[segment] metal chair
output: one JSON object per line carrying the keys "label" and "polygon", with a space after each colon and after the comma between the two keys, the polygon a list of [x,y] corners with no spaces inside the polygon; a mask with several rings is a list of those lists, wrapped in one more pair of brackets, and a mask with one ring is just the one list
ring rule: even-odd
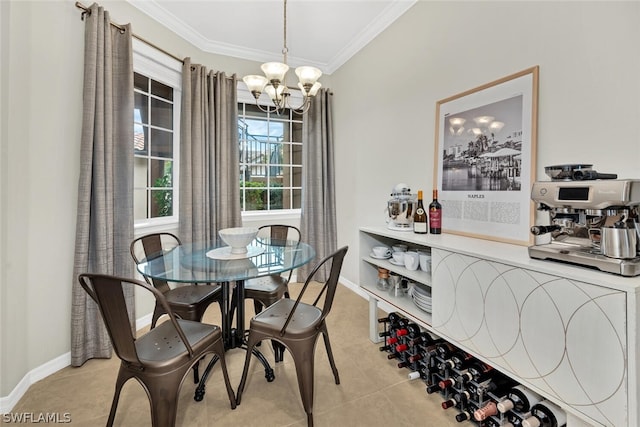
{"label": "metal chair", "polygon": [[[205,312],[211,303],[217,301],[222,309],[222,291],[220,285],[178,284],[171,288],[166,281],[155,279],[150,279],[145,276],[145,281],[163,293],[169,306],[177,317],[187,320],[191,320],[200,322]],[[146,235],[133,240],[130,246],[130,252],[136,264],[161,256],[165,252],[170,250],[181,244],[179,238],[171,233],[161,232]],[[167,311],[157,302],[152,316],[151,329],[155,327],[158,319]],[[194,367],[194,383],[198,383],[199,379],[197,363]]]}
{"label": "metal chair", "polygon": [[[113,425],[120,394],[123,386],[129,378],[134,378],[141,383],[150,401],[152,423],[153,427],[174,426],[176,418],[179,390],[188,371],[201,359],[209,354],[215,354],[209,364],[214,364],[219,360],[232,410],[236,407],[235,397],[229,381],[225,360],[220,327],[176,318],[163,294],[152,286],[140,281],[107,275],[83,274],[78,278],[81,285],[98,306],[115,351],[121,362],[107,425]],[[124,296],[123,286],[138,286],[152,293],[170,320],[163,323],[138,338],[134,336]]]}
{"label": "metal chair", "polygon": [[[269,306],[283,297],[289,298],[288,284],[291,278],[293,270],[289,270],[288,274],[285,277],[279,274],[266,276],[248,280],[244,282],[244,291],[245,299],[253,299],[255,312],[257,315],[265,307]],[[258,238],[262,236],[270,236],[272,246],[280,241],[282,245],[286,245],[288,240],[298,242],[302,239],[300,231],[297,227],[288,225],[267,225],[259,227]]]}
{"label": "metal chair", "polygon": [[[257,343],[265,339],[269,339],[277,341],[283,345],[291,352],[296,368],[299,388],[303,404],[307,417],[308,426],[313,426],[312,410],[313,406],[314,378],[314,351],[318,336],[322,333],[329,360],[336,384],[340,383],[330,344],[325,320],[331,310],[343,261],[348,249],[347,245],[321,261],[312,271],[306,280],[296,301],[286,298],[279,300],[252,318],[248,337],[247,350],[242,377],[237,393],[236,402],[240,404],[243,391],[245,386],[250,363],[252,349]],[[322,286],[312,305],[300,301],[301,300],[318,270],[328,262],[331,262],[331,269],[329,278]],[[324,295],[324,301],[322,309],[316,306]]]}

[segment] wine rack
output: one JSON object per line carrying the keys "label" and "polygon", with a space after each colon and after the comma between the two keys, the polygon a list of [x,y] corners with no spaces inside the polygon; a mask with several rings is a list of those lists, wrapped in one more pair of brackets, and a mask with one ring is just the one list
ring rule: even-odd
{"label": "wine rack", "polygon": [[[379,349],[387,354],[387,358],[394,361],[398,368],[409,369],[409,379],[420,379],[425,382],[427,394],[439,393],[443,399],[442,408],[451,412],[458,422],[470,421],[481,427],[505,426],[520,427],[524,420],[532,417],[530,412],[522,413],[511,408],[502,412],[498,410],[499,403],[504,401],[508,392],[519,384],[514,380],[443,339],[423,330],[418,324],[396,312],[391,312],[387,317],[378,319],[378,323],[382,325],[382,330],[378,336],[384,340]],[[563,415],[558,417],[561,423],[567,418]],[[560,427],[566,424],[556,424]]]}

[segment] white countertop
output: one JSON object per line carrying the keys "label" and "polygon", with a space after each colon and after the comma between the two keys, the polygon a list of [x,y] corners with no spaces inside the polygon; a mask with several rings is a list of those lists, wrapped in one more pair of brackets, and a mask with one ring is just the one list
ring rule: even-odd
{"label": "white countertop", "polygon": [[408,231],[395,231],[383,226],[367,226],[359,228],[361,231],[375,234],[420,245],[441,249],[502,263],[549,274],[581,281],[628,292],[637,293],[640,289],[640,276],[628,277],[599,271],[591,268],[571,265],[550,260],[537,260],[529,257],[527,246],[517,245],[445,233],[439,235],[427,234],[421,235]]}

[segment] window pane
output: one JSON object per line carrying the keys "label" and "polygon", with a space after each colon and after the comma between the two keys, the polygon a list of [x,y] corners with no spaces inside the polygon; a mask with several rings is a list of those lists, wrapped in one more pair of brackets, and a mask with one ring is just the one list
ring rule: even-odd
{"label": "window pane", "polygon": [[173,101],[173,89],[170,87],[154,80],[151,80],[151,93],[156,96],[163,98],[170,101]]}
{"label": "window pane", "polygon": [[157,160],[153,159],[150,160],[151,172],[151,187],[160,187],[162,188],[171,187],[173,179],[172,174],[172,161],[164,160]]}
{"label": "window pane", "polygon": [[245,112],[246,116],[257,117],[262,117],[266,118],[268,114],[260,110],[258,106],[251,104],[244,104],[245,108]]}
{"label": "window pane", "polygon": [[151,190],[151,218],[159,217],[172,216],[173,214],[172,210],[173,202],[173,194],[172,190]]}
{"label": "window pane", "polygon": [[134,88],[137,89],[147,92],[148,90],[148,81],[149,79],[147,77],[140,74],[134,72]]}
{"label": "window pane", "polygon": [[146,189],[134,189],[134,220],[142,220],[147,218],[147,193]]}
{"label": "window pane", "polygon": [[160,157],[173,158],[173,132],[157,129],[151,129],[151,156]]}
{"label": "window pane", "polygon": [[148,145],[148,127],[138,124],[134,124],[134,153],[140,155],[146,155],[148,150],[147,151]]}
{"label": "window pane", "polygon": [[147,124],[149,123],[148,106],[148,96],[138,93],[134,93],[134,122],[140,123]]}
{"label": "window pane", "polygon": [[163,101],[158,99],[152,98],[151,103],[151,125],[160,127],[168,129],[173,129],[173,104]]}
{"label": "window pane", "polygon": [[137,155],[134,159],[134,188],[136,189],[141,188],[146,189],[148,186],[148,165],[146,157],[137,157]]}

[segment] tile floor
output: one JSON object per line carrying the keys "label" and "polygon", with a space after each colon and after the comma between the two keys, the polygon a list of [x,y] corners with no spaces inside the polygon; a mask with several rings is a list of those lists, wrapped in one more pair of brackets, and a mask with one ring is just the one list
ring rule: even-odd
{"label": "tile floor", "polygon": [[[422,426],[426,427],[471,426],[469,422],[457,423],[454,418],[455,413],[443,410],[440,405],[441,399],[438,395],[426,395],[424,383],[420,380],[408,381],[406,369],[397,369],[368,337],[368,302],[360,296],[340,284],[332,311],[327,320],[332,346],[341,381],[340,386],[334,383],[324,346],[320,338],[316,348],[314,422],[317,427],[364,426]],[[176,426],[306,426],[306,418],[299,395],[295,370],[290,354],[285,353],[285,361],[274,366],[276,378],[274,382],[267,384],[261,364],[254,358],[241,404],[234,410],[230,409],[218,364],[208,380],[205,399],[199,403],[193,400],[194,385],[191,374],[187,376],[181,390]],[[11,413],[69,413],[72,426],[105,426],[112,398],[119,362],[115,355],[112,359],[93,359],[78,368],[68,367],[34,384],[13,409]],[[147,426],[151,425],[148,400],[141,386],[135,381],[130,381],[124,386],[114,423],[119,426]],[[239,348],[228,352],[226,356],[232,386],[237,390],[246,353]],[[219,324],[219,315],[214,304],[207,312],[204,321]],[[266,342],[260,347],[269,360],[273,361],[272,347]],[[293,284],[291,291],[295,296],[297,284]]]}

